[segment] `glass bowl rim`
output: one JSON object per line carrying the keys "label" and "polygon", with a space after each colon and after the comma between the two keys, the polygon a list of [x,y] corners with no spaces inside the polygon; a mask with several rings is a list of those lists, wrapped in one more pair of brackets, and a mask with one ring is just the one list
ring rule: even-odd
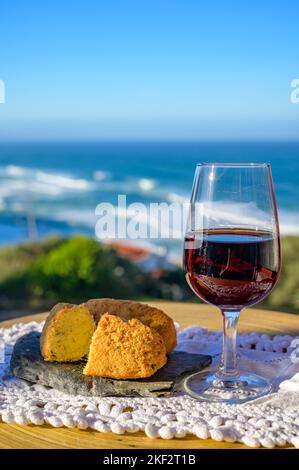
{"label": "glass bowl rim", "polygon": [[220,166],[227,167],[265,167],[269,168],[270,167],[270,163],[256,162],[200,162],[202,163],[197,163],[196,167],[197,166],[215,166],[222,167]]}

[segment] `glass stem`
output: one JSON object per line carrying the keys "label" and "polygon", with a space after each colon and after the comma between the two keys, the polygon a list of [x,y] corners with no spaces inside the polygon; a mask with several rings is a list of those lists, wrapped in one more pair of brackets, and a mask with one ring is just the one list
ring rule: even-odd
{"label": "glass stem", "polygon": [[238,377],[237,363],[236,350],[237,328],[240,311],[228,311],[222,310],[223,322],[223,343],[222,356],[218,375],[225,379],[233,378]]}

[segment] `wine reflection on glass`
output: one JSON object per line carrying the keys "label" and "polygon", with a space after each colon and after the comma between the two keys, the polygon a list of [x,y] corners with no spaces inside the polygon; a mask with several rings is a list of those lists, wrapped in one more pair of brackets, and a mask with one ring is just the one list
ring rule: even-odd
{"label": "wine reflection on glass", "polygon": [[187,282],[196,295],[206,302],[218,307],[221,311],[223,319],[223,344],[221,361],[217,371],[205,371],[190,375],[184,382],[185,391],[194,397],[217,401],[236,403],[253,399],[268,393],[271,389],[270,381],[249,371],[238,371],[236,349],[237,327],[240,311],[244,308],[259,302],[269,294],[278,280],[281,264],[279,228],[276,203],[270,165],[262,163],[205,163],[197,165],[194,180],[190,205],[190,210],[184,244],[184,268]]}

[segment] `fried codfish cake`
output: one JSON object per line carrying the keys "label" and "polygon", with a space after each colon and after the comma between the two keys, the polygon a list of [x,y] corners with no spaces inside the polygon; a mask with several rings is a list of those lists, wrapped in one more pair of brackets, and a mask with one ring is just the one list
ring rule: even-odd
{"label": "fried codfish cake", "polygon": [[71,362],[80,360],[88,354],[90,342],[95,329],[95,325],[94,320],[88,309],[83,305],[76,305],[65,303],[58,303],[51,311],[48,316],[42,331],[40,342],[41,354],[46,361]]}
{"label": "fried codfish cake", "polygon": [[126,322],[117,316],[106,313],[101,318],[92,338],[87,364],[83,371],[85,375],[92,376],[99,376],[120,379],[132,379],[149,377],[166,364],[167,361],[165,343],[159,333],[135,318],[130,319]]}
{"label": "fried codfish cake", "polygon": [[176,345],[176,332],[173,320],[165,313],[160,309],[141,303],[133,301],[104,298],[100,299],[91,299],[84,304],[88,309],[94,318],[96,325],[105,313],[116,315],[122,319],[127,321],[135,318],[145,325],[155,330],[160,334],[164,341],[167,353],[171,352]]}

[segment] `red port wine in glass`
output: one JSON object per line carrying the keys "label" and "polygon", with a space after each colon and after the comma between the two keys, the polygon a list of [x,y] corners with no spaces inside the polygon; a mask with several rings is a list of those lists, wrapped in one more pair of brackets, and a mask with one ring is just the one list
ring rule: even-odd
{"label": "red port wine in glass", "polygon": [[223,351],[218,370],[200,372],[185,379],[185,390],[193,396],[210,400],[236,403],[253,399],[268,393],[271,389],[270,380],[247,371],[238,370],[236,348],[237,324],[240,312],[243,308],[258,303],[269,294],[277,282],[280,271],[280,244],[277,211],[270,166],[266,164],[230,164],[213,163],[197,165],[191,199],[190,211],[184,246],[184,268],[187,282],[196,295],[206,302],[218,307],[221,311],[223,319]]}
{"label": "red port wine in glass", "polygon": [[187,282],[197,295],[207,302],[225,308],[242,308],[258,302],[268,295],[276,283],[279,273],[278,258],[279,242],[273,238],[272,234],[265,231],[244,230],[236,229],[214,229],[201,232],[194,231],[186,235],[185,242],[185,269]]}

